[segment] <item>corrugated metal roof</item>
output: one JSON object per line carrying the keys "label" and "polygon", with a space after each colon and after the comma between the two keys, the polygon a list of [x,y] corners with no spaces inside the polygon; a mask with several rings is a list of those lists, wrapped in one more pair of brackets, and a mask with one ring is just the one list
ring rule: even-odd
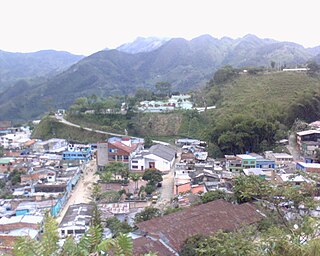
{"label": "corrugated metal roof", "polygon": [[171,147],[160,144],[155,144],[157,145],[153,145],[149,150],[149,152],[168,161],[171,161],[175,156],[176,152],[177,151],[172,148]]}

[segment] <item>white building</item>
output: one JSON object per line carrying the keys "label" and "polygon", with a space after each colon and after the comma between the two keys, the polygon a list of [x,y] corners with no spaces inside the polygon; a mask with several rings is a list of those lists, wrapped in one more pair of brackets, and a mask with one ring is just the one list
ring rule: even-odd
{"label": "white building", "polygon": [[175,160],[176,152],[173,148],[161,144],[157,144],[152,146],[149,150],[145,150],[138,154],[133,158],[131,159],[130,164],[130,169],[133,171],[143,171],[146,169],[153,168],[157,169],[162,172],[169,172],[173,165]]}

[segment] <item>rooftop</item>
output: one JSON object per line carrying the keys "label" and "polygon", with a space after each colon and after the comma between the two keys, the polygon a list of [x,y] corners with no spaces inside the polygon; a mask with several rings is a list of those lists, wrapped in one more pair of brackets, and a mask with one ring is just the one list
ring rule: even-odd
{"label": "rooftop", "polygon": [[171,161],[175,156],[176,152],[177,151],[172,148],[171,147],[160,144],[155,144],[157,145],[153,145],[149,150],[149,152],[164,159],[168,161]]}
{"label": "rooftop", "polygon": [[246,159],[255,160],[256,158],[256,157],[246,154],[238,154],[235,156],[244,160]]}
{"label": "rooftop", "polygon": [[61,228],[71,226],[79,226],[77,225],[84,226],[89,225],[91,218],[93,210],[93,205],[89,204],[87,204],[81,203],[83,204],[78,204],[70,205],[68,209],[59,226]]}
{"label": "rooftop", "polygon": [[237,205],[221,200],[217,200],[205,204],[197,205],[175,213],[145,221],[137,224],[138,228],[145,234],[164,241],[178,252],[187,238],[196,234],[203,234],[208,235],[216,233],[219,230],[232,231],[246,225],[249,225],[257,222],[262,219],[262,216],[253,205],[247,203],[245,204]]}
{"label": "rooftop", "polygon": [[314,133],[320,134],[320,131],[318,130],[307,130],[305,131],[297,132],[298,137],[299,136],[303,136],[307,135],[316,134]]}
{"label": "rooftop", "polygon": [[42,222],[43,218],[42,216],[24,215],[20,215],[22,216],[13,216],[10,218],[8,218],[4,217],[0,219],[0,225],[4,225],[18,223],[25,223],[34,224],[38,224]]}
{"label": "rooftop", "polygon": [[298,164],[306,168],[320,168],[320,164],[318,163],[311,163],[299,162],[296,164]]}

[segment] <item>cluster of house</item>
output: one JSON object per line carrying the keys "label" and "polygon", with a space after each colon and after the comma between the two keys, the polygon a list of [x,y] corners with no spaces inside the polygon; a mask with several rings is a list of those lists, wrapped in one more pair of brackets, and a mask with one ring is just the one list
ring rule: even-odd
{"label": "cluster of house", "polygon": [[191,95],[172,95],[168,100],[164,101],[141,101],[138,110],[144,112],[157,112],[155,113],[162,112],[167,112],[172,111],[178,109],[183,109],[188,110],[193,108],[193,104],[191,101]]}
{"label": "cluster of house", "polygon": [[215,106],[203,107],[194,107],[194,105],[191,101],[191,95],[172,95],[168,100],[162,101],[142,101],[140,102],[138,107],[138,111],[145,112],[151,112],[155,113],[168,112],[173,111],[179,109],[186,110],[190,110],[194,109],[198,111],[198,112],[202,112],[209,109],[213,109],[217,108]]}
{"label": "cluster of house", "polygon": [[296,133],[296,150],[299,154],[299,161],[297,164],[297,169],[303,171],[313,172],[320,173],[320,121],[316,121],[309,124],[309,129],[302,131]]}
{"label": "cluster of house", "polygon": [[177,153],[175,149],[168,145],[160,144],[156,144],[152,146],[148,149],[144,149],[144,141],[143,139],[128,137],[118,138],[120,137],[111,137],[106,142],[97,142],[97,152],[96,156],[98,169],[101,169],[110,162],[116,161],[121,162],[128,163],[130,171],[135,172],[143,172],[147,169],[154,168],[164,173],[169,172],[173,166]]}
{"label": "cluster of house", "polygon": [[[271,151],[267,151],[262,155],[251,153],[232,155],[225,155],[225,157],[220,159],[214,159],[208,158],[208,154],[205,150],[205,142],[192,139],[179,139],[175,143],[182,148],[181,160],[175,164],[174,171],[174,195],[186,195],[202,193],[214,190],[220,190],[228,193],[232,193],[232,180],[240,175],[256,175],[264,179],[271,180],[278,183],[290,182],[296,185],[306,182],[313,182],[298,174],[297,171],[320,173],[320,164],[303,162],[294,160],[292,155],[285,153],[275,153]],[[185,197],[181,197],[180,205],[189,204],[185,201]],[[306,137],[301,140],[305,141]]]}
{"label": "cluster of house", "polygon": [[[30,137],[30,132],[28,128],[20,127],[16,128],[6,127],[0,121],[1,131],[1,139],[0,143],[3,148],[3,157],[0,158],[0,180],[6,185],[1,191],[2,198],[0,198],[0,253],[10,253],[13,245],[17,237],[29,235],[32,239],[39,237],[45,213],[50,212],[52,216],[58,216],[68,199],[73,189],[77,183],[85,167],[87,161],[92,158],[94,151],[93,145],[87,145],[71,144],[63,139],[52,139],[44,141],[32,139]],[[15,182],[11,180],[13,173],[19,177]],[[8,122],[6,126],[12,126]],[[6,194],[2,193],[6,190]]]}

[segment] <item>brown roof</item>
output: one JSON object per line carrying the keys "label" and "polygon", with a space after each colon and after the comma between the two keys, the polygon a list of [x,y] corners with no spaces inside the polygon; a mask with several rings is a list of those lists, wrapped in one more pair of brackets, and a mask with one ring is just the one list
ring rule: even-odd
{"label": "brown roof", "polygon": [[6,129],[12,127],[12,122],[10,121],[0,121],[0,129]]}
{"label": "brown roof", "polygon": [[207,235],[216,233],[218,230],[231,231],[243,226],[255,223],[262,219],[262,215],[258,213],[254,205],[248,203],[240,205],[236,205],[222,200],[217,200],[204,204],[191,207],[181,211],[136,224],[140,230],[155,238],[159,239],[160,238],[167,242],[171,247],[177,251],[179,251],[187,238],[197,234],[202,234]]}
{"label": "brown roof", "polygon": [[115,147],[124,151],[128,153],[129,155],[134,149],[120,142],[116,141],[112,143],[109,143],[115,146]]}
{"label": "brown roof", "polygon": [[133,242],[133,255],[136,256],[140,256],[146,254],[150,252],[154,252],[158,254],[156,255],[163,256],[171,256],[176,255],[172,252],[157,240],[153,240],[149,238],[145,237],[139,237],[141,238],[134,239]]}

